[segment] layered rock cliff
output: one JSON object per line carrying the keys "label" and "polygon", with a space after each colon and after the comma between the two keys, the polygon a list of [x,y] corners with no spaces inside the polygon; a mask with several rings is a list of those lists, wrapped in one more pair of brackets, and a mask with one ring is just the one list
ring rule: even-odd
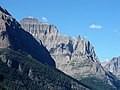
{"label": "layered rock cliff", "polygon": [[[48,49],[51,55],[54,59],[56,62],[57,68],[63,71],[69,75],[75,76],[77,73],[80,77],[82,74],[83,73],[90,74],[91,71],[91,75],[94,71],[94,74],[98,72],[103,72],[100,65],[98,61],[98,59],[94,51],[94,47],[91,45],[89,41],[88,41],[84,38],[81,39],[80,36],[74,39],[72,37],[61,35],[60,34],[57,29],[54,25],[49,25],[45,23],[39,22],[37,19],[33,18],[24,18],[20,23],[22,27],[23,28],[27,31],[31,33],[34,37]],[[80,70],[75,70],[78,69]]]}
{"label": "layered rock cliff", "polygon": [[42,22],[39,22],[37,19],[33,18],[24,18],[20,23],[22,27],[23,28],[28,32],[32,34],[39,42],[39,43],[43,43],[43,44],[49,51],[51,55],[54,59],[56,63],[56,67],[65,73],[79,80],[82,78],[89,77],[96,77],[103,80],[105,82],[111,84],[109,85],[113,85],[113,81],[117,82],[112,75],[108,72],[104,70],[100,63],[98,58],[95,53],[94,48],[90,43],[90,42],[83,37],[82,40],[79,35],[76,39],[75,37],[75,39],[69,36],[65,36],[60,34],[58,31],[58,30],[54,25],[50,25]]}
{"label": "layered rock cliff", "polygon": [[90,90],[87,86],[65,74],[59,70],[56,69],[54,60],[52,59],[49,53],[46,48],[42,45],[42,43],[37,42],[37,40],[30,34],[23,29],[21,27],[17,21],[4,9],[0,7],[0,90]]}
{"label": "layered rock cliff", "polygon": [[22,29],[20,25],[7,11],[7,10],[4,9],[0,7],[0,48],[9,48],[23,53],[27,53],[31,55],[34,58],[38,60],[43,63],[46,63],[47,64],[55,67],[55,63],[53,59],[51,57],[49,53],[45,47],[41,44],[38,42],[37,41],[34,37],[23,29]]}

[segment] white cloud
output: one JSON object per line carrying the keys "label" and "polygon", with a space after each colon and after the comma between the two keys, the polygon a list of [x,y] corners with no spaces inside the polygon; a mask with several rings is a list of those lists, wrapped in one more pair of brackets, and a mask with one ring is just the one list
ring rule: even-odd
{"label": "white cloud", "polygon": [[92,24],[89,26],[90,27],[88,28],[95,29],[99,30],[103,28],[103,26],[99,24]]}
{"label": "white cloud", "polygon": [[29,18],[33,18],[35,17],[29,16],[27,17]]}
{"label": "white cloud", "polygon": [[48,22],[48,19],[46,17],[42,17],[42,21],[44,22]]}

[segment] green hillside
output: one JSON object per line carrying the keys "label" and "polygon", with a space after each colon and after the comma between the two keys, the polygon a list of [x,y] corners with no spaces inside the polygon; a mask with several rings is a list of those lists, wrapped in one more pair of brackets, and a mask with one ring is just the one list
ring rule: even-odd
{"label": "green hillside", "polygon": [[21,54],[18,52],[8,49],[0,49],[0,89],[3,90],[87,90],[89,89],[85,88],[86,86],[74,79],[66,75],[60,71],[47,65],[45,65],[34,59],[29,55],[25,54]]}
{"label": "green hillside", "polygon": [[80,81],[91,88],[93,90],[118,90],[112,86],[97,78],[93,77],[87,77],[80,80]]}

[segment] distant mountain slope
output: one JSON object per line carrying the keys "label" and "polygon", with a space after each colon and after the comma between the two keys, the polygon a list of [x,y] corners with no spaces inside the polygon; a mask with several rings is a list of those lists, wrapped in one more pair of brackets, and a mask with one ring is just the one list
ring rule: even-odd
{"label": "distant mountain slope", "polygon": [[[21,21],[20,22],[21,25],[25,30],[33,35],[39,43],[43,43],[43,44],[49,51],[51,55],[54,59],[56,63],[56,67],[65,73],[77,79],[78,80],[80,80],[87,77],[95,77],[98,79],[102,80],[104,83],[112,85],[115,87],[119,88],[120,84],[120,82],[116,79],[114,75],[113,75],[107,71],[102,67],[96,54],[95,53],[94,48],[89,41],[84,38],[81,39],[79,35],[77,38],[73,38],[69,36],[65,36],[60,34],[57,29],[55,25],[51,25],[41,22],[34,18],[28,17],[29,18],[25,18]],[[92,83],[92,79],[90,79],[91,81]]]}
{"label": "distant mountain slope", "polygon": [[103,67],[107,70],[111,72],[115,75],[116,75],[116,77],[120,79],[120,55],[119,57],[115,57],[107,62],[108,63],[102,62]]}
{"label": "distant mountain slope", "polygon": [[38,43],[36,39],[34,39],[34,37],[30,34],[21,28],[20,24],[7,12],[8,11],[0,7],[0,48],[10,48],[17,51],[24,52],[29,54],[36,59],[43,63],[46,63],[47,64],[55,67],[55,63],[53,59],[51,57],[48,51],[47,50],[42,44]]}
{"label": "distant mountain slope", "polygon": [[102,80],[98,78],[94,77],[87,77],[80,80],[80,82],[81,82],[90,87],[91,87],[92,90],[120,90],[120,89],[116,89],[116,88],[106,83]]}
{"label": "distant mountain slope", "polygon": [[74,79],[66,75],[60,71],[47,65],[45,65],[32,58],[28,55],[24,55],[12,50],[8,49],[0,49],[0,90],[3,88],[2,90],[89,90],[86,86]]}

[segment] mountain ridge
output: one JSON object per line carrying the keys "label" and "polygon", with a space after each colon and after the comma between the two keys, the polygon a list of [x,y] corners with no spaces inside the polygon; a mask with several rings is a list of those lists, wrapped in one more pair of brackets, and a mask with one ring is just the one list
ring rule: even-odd
{"label": "mountain ridge", "polygon": [[120,80],[120,56],[116,57],[115,57],[111,59],[109,59],[107,63],[103,62],[102,61],[102,65],[104,68],[112,73]]}
{"label": "mountain ridge", "polygon": [[[100,62],[96,54],[95,53],[94,48],[91,44],[87,39],[83,37],[82,40],[79,34],[77,38],[73,38],[69,36],[65,36],[60,34],[58,31],[57,27],[54,25],[45,24],[35,23],[31,21],[32,22],[25,22],[24,20],[29,18],[25,18],[18,23],[20,23],[22,28],[23,28],[28,32],[32,34],[36,39],[38,42],[43,43],[43,45],[47,48],[51,55],[54,59],[56,63],[56,67],[62,71],[66,74],[69,75],[78,80],[79,80],[83,79],[81,78],[92,77],[90,76],[98,78],[102,80],[106,83],[110,83],[109,84],[114,86],[118,88],[119,86],[119,81],[116,79],[114,78],[116,77],[107,71],[102,67]],[[118,85],[117,83],[118,81]]]}
{"label": "mountain ridge", "polygon": [[43,45],[42,43],[37,42],[37,41],[32,35],[25,31],[15,19],[4,9],[0,7],[0,89],[5,90],[90,90],[89,87],[88,87],[75,79],[74,79],[60,71],[55,68],[55,63],[48,51]]}
{"label": "mountain ridge", "polygon": [[[1,76],[0,80],[4,83],[9,83],[7,84],[2,84],[6,89],[9,85],[15,88],[16,84],[16,82],[18,86],[18,90],[20,89],[19,85],[23,85],[25,90],[28,88],[32,88],[32,90],[41,88],[46,89],[51,89],[51,90],[55,89],[66,90],[83,89],[88,89],[83,84],[78,81],[67,76],[65,74],[69,75],[79,80],[83,80],[84,84],[85,84],[90,87],[94,90],[99,90],[100,88],[100,83],[104,86],[105,85],[104,89],[107,87],[112,88],[112,90],[119,90],[120,84],[118,80],[114,77],[114,75],[104,69],[101,65],[98,58],[95,53],[94,51],[94,47],[91,45],[89,41],[84,38],[82,40],[79,35],[76,39],[74,39],[68,36],[60,35],[55,25],[50,25],[43,23],[38,22],[38,21],[31,18],[23,23],[23,26],[16,21],[5,9],[1,9],[3,10],[0,10],[0,47],[3,48],[15,50],[15,52],[13,51],[8,50],[8,52],[3,50],[0,51],[0,63],[1,69],[0,76]],[[96,87],[89,85],[93,83],[95,83],[90,81],[94,81],[99,85]],[[55,66],[65,73],[59,73],[60,71],[55,68]],[[86,77],[86,80],[91,82],[86,84],[84,81]],[[6,82],[4,82],[4,75],[6,76],[5,80],[9,80]],[[99,83],[99,79],[103,81]],[[51,58],[54,57],[55,61]],[[33,20],[30,22],[28,20]],[[95,78],[93,80],[93,77],[97,77]],[[1,82],[0,84],[0,89],[1,87]],[[25,30],[23,28],[27,28]],[[92,77],[92,79],[90,78],[88,77]],[[29,32],[25,32],[27,31],[28,30]],[[17,53],[22,53],[20,54]],[[34,60],[32,59],[35,58]],[[26,75],[25,77],[23,76]],[[31,86],[34,85],[33,87]]]}
{"label": "mountain ridge", "polygon": [[[35,39],[34,38],[33,36],[21,28],[20,24],[5,10],[1,8],[0,9],[0,47],[3,48],[10,48],[14,50],[28,53],[33,57],[36,58],[36,59],[41,61],[43,63],[45,63],[55,67],[55,63],[53,59],[51,57],[47,49]],[[40,60],[45,60],[43,61]]]}

